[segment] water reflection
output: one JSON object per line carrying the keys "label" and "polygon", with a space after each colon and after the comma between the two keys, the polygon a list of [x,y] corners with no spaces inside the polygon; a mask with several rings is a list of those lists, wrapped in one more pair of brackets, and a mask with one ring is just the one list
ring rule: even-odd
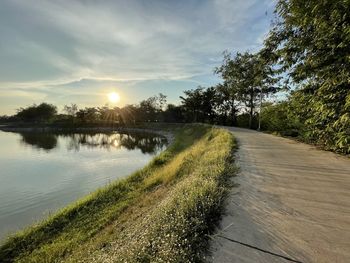
{"label": "water reflection", "polygon": [[47,133],[28,132],[26,133],[20,133],[21,137],[21,141],[22,143],[34,146],[35,148],[42,149],[48,151],[56,147],[57,145],[57,136],[53,134]]}
{"label": "water reflection", "polygon": [[138,132],[128,133],[124,132],[120,133],[115,132],[105,133],[74,133],[22,132],[0,132],[0,242],[6,235],[44,218],[49,214],[111,182],[124,177],[143,167],[166,146],[166,139],[158,135]]}
{"label": "water reflection", "polygon": [[114,132],[106,133],[57,133],[32,132],[21,132],[21,143],[32,146],[34,148],[49,151],[57,147],[58,147],[60,138],[64,138],[66,143],[67,150],[79,151],[81,147],[92,148],[102,148],[107,150],[124,148],[130,150],[140,149],[142,153],[146,153],[153,154],[162,150],[166,146],[167,142],[166,138],[155,134],[137,132],[127,133],[129,132],[118,133]]}

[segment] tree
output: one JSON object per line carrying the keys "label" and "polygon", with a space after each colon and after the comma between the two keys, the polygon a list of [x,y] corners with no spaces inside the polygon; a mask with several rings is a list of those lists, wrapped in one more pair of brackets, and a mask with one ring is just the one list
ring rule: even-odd
{"label": "tree", "polygon": [[232,115],[231,116],[231,124],[236,126],[237,122],[237,116],[239,100],[241,99],[241,86],[236,81],[238,80],[232,74],[232,69],[235,65],[231,58],[231,54],[226,51],[222,54],[224,55],[223,64],[219,67],[215,68],[214,73],[220,75],[224,81],[223,84],[218,84],[217,89],[218,97],[217,95],[218,102],[217,100],[219,111],[224,114],[224,121],[226,124],[226,119],[228,114]]}
{"label": "tree", "polygon": [[202,95],[203,89],[202,87],[198,87],[197,89],[184,91],[185,96],[179,96],[182,101],[182,106],[184,109],[186,113],[187,120],[190,121],[197,122],[198,120],[200,110],[202,101]]}
{"label": "tree", "polygon": [[66,112],[66,114],[70,116],[71,121],[74,122],[74,120],[76,116],[77,110],[78,112],[78,107],[77,105],[72,103],[71,105],[65,105],[63,109],[64,112]]}
{"label": "tree", "polygon": [[249,128],[252,128],[253,124],[253,118],[257,104],[263,97],[276,92],[280,89],[274,86],[279,79],[273,76],[275,73],[270,62],[263,57],[260,53],[252,54],[248,52],[242,53],[237,52],[233,57],[228,53],[224,53],[224,60],[222,65],[215,70],[216,73],[220,73],[228,90],[233,104],[232,108],[234,112],[235,110],[234,100],[238,100],[243,102],[249,113]]}
{"label": "tree", "polygon": [[74,118],[78,110],[78,106],[77,105],[72,103],[71,105],[65,105],[63,109],[63,111],[67,113],[67,115],[69,115],[73,117]]}
{"label": "tree", "polygon": [[107,107],[109,106],[105,106],[97,109],[98,111],[99,118],[104,121],[108,123],[112,123],[113,124],[117,122],[120,122],[120,117],[119,119],[120,113],[120,108],[116,107],[112,108]]}
{"label": "tree", "polygon": [[120,118],[122,123],[135,123],[138,118],[139,117],[137,113],[138,113],[138,108],[134,105],[127,105],[120,109]]}
{"label": "tree", "polygon": [[164,120],[167,122],[183,122],[184,118],[183,108],[181,106],[177,106],[172,104],[168,104],[166,109],[164,113]]}
{"label": "tree", "polygon": [[282,102],[273,103],[269,102],[265,104],[263,108],[261,113],[262,123],[262,129],[265,130],[277,132],[283,135],[292,136],[298,136],[300,131],[302,130],[301,124],[295,116],[295,113],[288,102],[289,101],[280,101]]}
{"label": "tree", "polygon": [[15,116],[11,116],[4,115],[0,116],[0,123],[12,122],[17,120],[17,117]]}
{"label": "tree", "polygon": [[225,81],[219,84],[215,88],[216,93],[214,102],[215,106],[215,110],[218,116],[218,122],[227,125],[227,124],[237,126],[237,115],[239,111],[240,106],[240,102],[238,98],[235,90]]}
{"label": "tree", "polygon": [[76,113],[77,119],[84,123],[88,123],[88,122],[92,123],[96,121],[98,118],[99,117],[98,112],[99,112],[97,108],[91,107],[86,107],[85,109],[81,109]]}
{"label": "tree", "polygon": [[25,108],[21,108],[17,110],[17,112],[16,117],[21,120],[28,121],[38,121],[42,122],[51,120],[57,113],[57,109],[54,105],[46,103],[42,103],[38,105],[34,104]]}
{"label": "tree", "polygon": [[139,107],[139,114],[141,117],[143,121],[156,121],[157,119],[157,114],[159,107],[158,109],[157,97],[155,96],[151,97],[149,97],[149,98],[140,102]]}
{"label": "tree", "polygon": [[214,87],[209,87],[203,90],[201,107],[200,109],[203,117],[202,121],[204,122],[209,121],[207,122],[213,123],[214,119],[216,116],[216,106],[215,102],[217,101],[216,97],[217,95],[216,88]]}
{"label": "tree", "polygon": [[341,0],[325,1],[310,0],[305,2],[300,0],[279,0],[276,9],[277,18],[274,26],[265,42],[265,47],[275,53],[293,85],[297,87],[298,91],[291,99],[303,101],[302,108],[298,109],[301,118],[307,116],[305,123],[308,129],[307,136],[315,142],[322,144],[328,148],[345,152],[350,152],[350,44],[350,2]]}
{"label": "tree", "polygon": [[164,121],[163,111],[164,111],[166,106],[167,100],[167,96],[161,93],[159,93],[158,96],[155,96],[156,100],[156,117],[157,121]]}
{"label": "tree", "polygon": [[157,110],[160,111],[164,110],[167,102],[167,96],[161,93],[159,93],[157,97],[156,95]]}
{"label": "tree", "polygon": [[185,113],[187,121],[200,122],[213,122],[216,115],[216,107],[215,103],[216,99],[216,88],[214,87],[205,88],[199,86],[197,89],[184,91],[185,96],[179,96],[182,101],[182,107]]}

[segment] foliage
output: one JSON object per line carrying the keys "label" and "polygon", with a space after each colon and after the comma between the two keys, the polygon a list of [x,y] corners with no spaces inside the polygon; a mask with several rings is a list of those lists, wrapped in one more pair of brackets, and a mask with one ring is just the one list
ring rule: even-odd
{"label": "foliage", "polygon": [[70,116],[74,118],[75,117],[78,110],[78,106],[77,105],[72,103],[71,105],[65,105],[63,111],[67,113]]}
{"label": "foliage", "polygon": [[181,96],[180,98],[182,101],[182,106],[184,107],[186,114],[186,120],[196,122],[205,122],[209,115],[210,119],[213,115],[213,108],[212,103],[214,100],[215,93],[214,93],[212,88],[205,89],[205,88],[199,86],[198,88],[191,90],[184,91],[185,97]]}
{"label": "foliage", "polygon": [[25,121],[47,121],[51,119],[55,116],[57,112],[57,108],[54,105],[46,103],[42,103],[38,105],[34,104],[25,108],[22,108],[18,109],[16,116],[19,119]]}
{"label": "foliage", "polygon": [[256,109],[258,101],[264,96],[266,96],[272,93],[276,93],[279,89],[273,85],[279,80],[274,77],[275,72],[271,66],[270,62],[258,53],[254,54],[248,53],[249,52],[241,53],[237,52],[232,59],[230,53],[224,53],[224,60],[222,66],[216,69],[216,73],[220,73],[229,89],[233,101],[235,99],[243,103],[249,110],[249,128],[253,127],[254,110]]}
{"label": "foliage", "polygon": [[295,109],[301,119],[305,119],[306,132],[304,137],[313,142],[320,144],[330,149],[346,153],[350,153],[350,87],[349,83],[350,77],[350,2],[345,0],[323,1],[310,0],[306,2],[299,0],[280,0],[277,5],[276,12],[278,18],[265,44],[267,48],[274,51],[284,69],[298,88],[296,92],[290,99],[291,104],[298,104],[302,107]]}
{"label": "foliage", "polygon": [[139,103],[138,114],[139,118],[140,118],[145,121],[162,121],[163,117],[161,113],[162,113],[166,104],[166,96],[159,92],[158,96],[149,97],[148,99],[144,100]]}
{"label": "foliage", "polygon": [[277,132],[282,135],[291,136],[298,136],[300,131],[302,130],[301,125],[298,121],[294,116],[294,114],[291,110],[290,106],[287,101],[283,101],[275,104],[271,103],[267,103],[263,106],[261,114],[261,128],[264,130]]}
{"label": "foliage", "polygon": [[258,127],[258,120],[256,115],[253,116],[253,118],[251,118],[250,114],[245,112],[240,114],[239,114],[236,119],[237,119],[237,126],[240,127],[244,128],[257,129]]}
{"label": "foliage", "polygon": [[183,107],[174,105],[175,104],[168,104],[166,109],[164,112],[164,121],[167,122],[171,122],[176,123],[185,121],[184,120],[184,111]]}
{"label": "foliage", "polygon": [[87,107],[84,109],[80,109],[76,114],[78,119],[82,121],[83,122],[95,122],[99,117],[99,112],[97,108],[91,107]]}
{"label": "foliage", "polygon": [[237,125],[237,114],[239,110],[239,106],[238,104],[239,100],[234,88],[230,87],[227,82],[222,83],[224,84],[218,84],[216,87],[216,94],[217,92],[215,104],[216,104],[216,111],[218,114],[218,123],[221,123],[225,125]]}
{"label": "foliage", "polygon": [[3,115],[1,116],[0,117],[0,123],[14,122],[18,120],[16,116],[11,116]]}

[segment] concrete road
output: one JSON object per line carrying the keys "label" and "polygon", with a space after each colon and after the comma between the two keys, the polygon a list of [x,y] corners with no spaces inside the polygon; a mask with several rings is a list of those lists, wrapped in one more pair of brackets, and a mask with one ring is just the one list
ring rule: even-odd
{"label": "concrete road", "polygon": [[227,210],[217,234],[213,238],[211,246],[212,257],[210,261],[223,263],[228,262],[264,262],[268,263],[279,262],[339,262],[343,263],[350,262],[350,159],[333,153],[319,150],[312,146],[300,143],[287,139],[244,129],[234,128],[228,128],[238,140],[239,149],[236,155],[236,160],[240,170],[233,180],[236,184],[228,201]]}

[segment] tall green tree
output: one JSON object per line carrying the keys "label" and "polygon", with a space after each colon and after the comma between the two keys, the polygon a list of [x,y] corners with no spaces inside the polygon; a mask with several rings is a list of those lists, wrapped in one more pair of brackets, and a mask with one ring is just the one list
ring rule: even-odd
{"label": "tall green tree", "polygon": [[185,96],[180,96],[181,102],[187,116],[187,120],[195,122],[200,121],[201,108],[202,104],[203,96],[203,89],[202,87],[198,87],[198,88],[191,90],[184,91]]}
{"label": "tall green tree", "polygon": [[239,103],[237,95],[234,89],[226,82],[223,83],[216,86],[216,102],[215,100],[216,107],[215,107],[220,117],[220,118],[219,122],[224,124],[225,125],[229,124],[233,125],[237,125],[237,115],[239,108]]}
{"label": "tall green tree", "polygon": [[[300,117],[306,116],[305,123],[308,129],[307,136],[314,141],[322,144],[328,148],[345,152],[350,152],[350,0],[306,0],[279,0],[276,9],[277,19],[265,43],[266,48],[274,51],[293,84],[298,90],[291,99],[303,101],[301,108],[296,109]],[[294,102],[290,103],[299,104]]]}
{"label": "tall green tree", "polygon": [[187,121],[200,122],[208,122],[213,123],[216,117],[216,95],[217,95],[215,87],[210,87],[206,88],[199,86],[198,88],[191,90],[184,91],[185,96],[179,96],[182,101],[182,106],[187,117]]}
{"label": "tall green tree", "polygon": [[[240,77],[237,71],[238,70],[237,66],[238,62],[231,58],[231,54],[225,50],[224,55],[223,61],[221,66],[215,68],[214,73],[219,74],[222,78],[224,80],[223,84],[217,86],[218,96],[219,101],[217,102],[222,105],[218,105],[219,111],[225,110],[229,110],[231,113],[231,123],[236,126],[237,122],[237,117],[236,115],[238,111],[238,106],[242,97],[242,92],[243,86],[240,82]],[[228,113],[224,113],[225,116]]]}
{"label": "tall green tree", "polygon": [[257,107],[260,101],[266,96],[279,90],[280,89],[273,85],[277,83],[278,78],[274,77],[275,73],[273,69],[272,64],[266,57],[259,53],[253,54],[248,52],[242,53],[237,52],[233,57],[227,53],[224,54],[224,60],[222,65],[215,70],[216,73],[220,73],[226,84],[229,88],[231,96],[239,101],[243,102],[249,113],[249,126],[251,129],[253,125],[252,121]]}

